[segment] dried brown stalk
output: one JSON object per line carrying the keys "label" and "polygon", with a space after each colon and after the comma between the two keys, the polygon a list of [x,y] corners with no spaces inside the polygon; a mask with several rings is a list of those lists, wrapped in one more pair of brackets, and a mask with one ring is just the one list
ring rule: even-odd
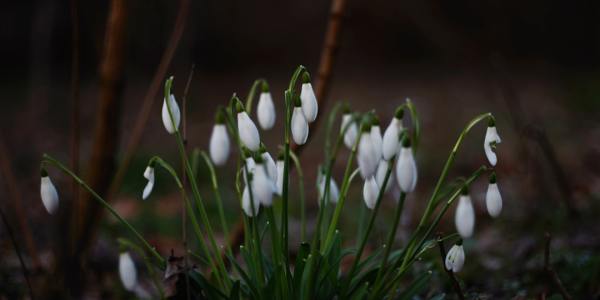
{"label": "dried brown stalk", "polygon": [[544,271],[552,282],[556,287],[559,291],[563,298],[567,300],[571,300],[572,298],[562,283],[558,274],[552,267],[550,263],[550,249],[551,241],[552,237],[551,237],[550,233],[546,232],[545,235],[545,239],[544,262]]}

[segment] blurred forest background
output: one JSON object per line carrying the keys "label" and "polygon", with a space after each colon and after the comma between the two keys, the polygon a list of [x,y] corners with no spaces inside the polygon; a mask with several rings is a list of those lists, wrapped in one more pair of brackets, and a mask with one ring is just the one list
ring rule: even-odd
{"label": "blurred forest background", "polygon": [[[282,112],[283,92],[294,68],[301,63],[317,78],[332,3],[328,1],[282,1],[150,0],[72,1],[34,0],[4,2],[0,11],[0,89],[2,108],[0,112],[0,206],[12,230],[25,262],[32,288],[38,298],[127,298],[116,276],[118,251],[117,238],[129,234],[83,192],[77,198],[71,179],[50,169],[61,199],[59,214],[51,216],[43,209],[39,194],[39,164],[42,153],[49,153],[74,167],[166,256],[173,249],[181,254],[181,199],[164,174],[157,173],[157,190],[147,202],[141,200],[144,167],[151,155],[159,155],[177,165],[176,144],[164,129],[160,117],[162,85],[166,76],[175,75],[174,93],[181,100],[191,68],[195,66],[187,97],[187,148],[207,149],[216,106],[226,104],[234,91],[245,96],[255,78],[268,79],[278,111]],[[505,207],[499,219],[485,218],[484,179],[472,191],[478,216],[475,237],[467,242],[466,269],[459,275],[470,297],[493,299],[562,297],[547,269],[555,270],[572,299],[598,299],[600,295],[600,228],[598,224],[600,179],[600,1],[438,1],[343,1],[337,52],[333,54],[326,99],[321,99],[320,118],[338,101],[347,101],[353,109],[364,111],[374,108],[386,127],[396,106],[409,97],[415,104],[422,119],[422,141],[417,159],[420,175],[417,193],[408,199],[398,238],[415,227],[413,216],[420,213],[459,131],[474,115],[490,111],[496,116],[500,135],[498,176]],[[0,299],[11,299],[31,297],[5,223],[0,228]],[[312,128],[313,139],[301,154],[310,219],[316,211],[315,179],[322,156],[323,127]],[[452,175],[464,175],[484,163],[482,127],[470,134],[460,152]],[[227,167],[218,170],[230,227],[235,228],[240,211],[233,189],[235,163],[231,160]],[[353,243],[357,219],[362,217],[361,184],[354,184],[343,218],[347,244]],[[377,236],[369,247],[378,247],[389,225],[393,200],[385,198],[383,216],[376,221]],[[283,137],[279,113],[276,128],[262,135],[273,153]],[[437,278],[430,291],[452,293],[438,257]],[[543,264],[547,233],[551,236],[549,265]],[[452,213],[441,225],[444,232],[454,231]],[[209,196],[209,180],[204,170],[200,178],[204,193]],[[340,180],[345,157],[339,159],[333,176]],[[140,122],[140,115],[147,115],[147,122]]]}

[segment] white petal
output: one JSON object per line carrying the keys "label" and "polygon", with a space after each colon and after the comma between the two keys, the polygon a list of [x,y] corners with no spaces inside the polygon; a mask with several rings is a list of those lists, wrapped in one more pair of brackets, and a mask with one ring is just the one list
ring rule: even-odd
{"label": "white petal", "polygon": [[250,197],[249,188],[246,186],[244,189],[242,197],[242,208],[245,213],[248,217],[253,217],[257,215],[259,211],[260,207],[260,205],[256,199],[254,199],[254,205],[252,205],[253,203],[252,199]]}
{"label": "white petal", "polygon": [[494,149],[493,150],[491,144],[493,143],[497,144],[501,143],[501,140],[497,132],[497,130],[495,126],[491,127],[487,127],[487,129],[484,142],[484,148],[486,156],[488,160],[492,166],[495,166],[497,162],[497,156]]}
{"label": "white petal", "polygon": [[[337,203],[339,196],[339,190],[337,185],[332,176],[330,179],[328,195],[327,200],[325,203],[333,203],[333,204]],[[318,204],[320,205],[323,198],[326,186],[325,184],[326,182],[326,175],[324,174],[320,174],[318,180],[318,184],[317,188],[318,188],[319,199]]]}
{"label": "white petal", "polygon": [[253,121],[250,118],[246,112],[242,111],[237,114],[238,128],[240,139],[244,146],[250,150],[255,151],[259,150],[260,144],[260,136],[257,128]]}
{"label": "white petal", "polygon": [[226,162],[230,152],[230,141],[227,132],[227,130],[224,124],[216,124],[214,125],[210,140],[209,149],[210,155],[212,160],[215,165],[220,166],[224,165]]}
{"label": "white petal", "polygon": [[403,192],[408,193],[414,191],[417,181],[417,172],[416,163],[412,151],[411,147],[402,147],[399,155],[398,162],[396,168],[396,176],[398,183],[400,187]]}
{"label": "white petal", "polygon": [[247,184],[248,182],[247,178],[246,169],[247,169],[250,174],[253,174],[255,170],[256,166],[256,164],[253,158],[252,157],[248,157],[245,161],[246,165],[243,169],[243,178],[245,183]]}
{"label": "white petal", "polygon": [[497,183],[490,183],[488,187],[486,194],[486,205],[488,213],[493,217],[496,217],[500,215],[502,208],[502,198],[498,188]]}
{"label": "white petal", "polygon": [[[358,135],[358,127],[355,121],[348,128],[344,134],[344,143],[347,148],[351,150],[355,143]],[[352,115],[350,114],[344,114],[342,117],[341,127],[340,128],[340,132],[343,132],[344,128],[352,121]]]}
{"label": "white petal", "polygon": [[382,146],[382,152],[384,160],[389,160],[400,151],[400,146],[399,135],[402,129],[402,123],[400,119],[393,118],[392,120],[386,129],[383,137]]}
{"label": "white petal", "polygon": [[379,191],[379,188],[373,176],[364,182],[363,191],[363,196],[366,206],[370,209],[374,209],[376,204]]}
{"label": "white petal", "polygon": [[276,164],[277,172],[276,195],[282,196],[283,190],[284,169],[284,161],[282,160],[278,160]]}
{"label": "white petal", "polygon": [[256,201],[262,205],[268,207],[272,205],[273,194],[275,190],[275,183],[271,181],[266,172],[266,168],[264,164],[257,164],[254,172],[251,186],[254,197],[254,201]]}
{"label": "white petal", "polygon": [[48,176],[43,176],[45,177],[41,177],[40,192],[42,202],[49,214],[53,214],[57,211],[59,204],[59,200],[57,190]]}
{"label": "white petal", "polygon": [[278,171],[275,162],[272,157],[268,152],[265,152],[261,154],[261,155],[265,163],[267,174],[270,179],[273,183],[276,183],[278,178]]}
{"label": "white petal", "polygon": [[371,127],[371,132],[370,130],[371,136],[371,140],[373,144],[374,152],[376,156],[378,161],[381,159],[382,155],[382,146],[383,142],[380,127],[376,125],[375,125]]}
{"label": "white petal", "polygon": [[129,291],[133,291],[137,284],[137,273],[135,265],[129,253],[128,252],[124,252],[120,254],[119,261],[119,270],[120,278],[125,289]]}
{"label": "white petal", "polygon": [[370,133],[364,131],[361,135],[358,147],[358,151],[357,158],[361,176],[364,179],[370,178],[375,174],[377,166],[378,166],[379,160],[376,156],[373,145]]}
{"label": "white petal", "polygon": [[[382,187],[385,180],[385,177],[387,172],[388,166],[391,163],[385,160],[380,160],[379,165],[378,165],[375,177],[378,186]],[[388,192],[390,188],[393,181],[393,171],[392,173],[391,171],[390,176],[384,189],[385,192]]]}
{"label": "white petal", "polygon": [[472,236],[474,228],[475,222],[475,214],[474,210],[470,196],[466,195],[461,195],[459,199],[459,203],[456,210],[455,217],[455,222],[456,228],[458,232],[463,238],[467,238]]}
{"label": "white petal", "polygon": [[465,258],[464,254],[464,250],[462,245],[453,245],[446,255],[445,264],[446,269],[451,271],[455,273],[460,271],[463,267]]}
{"label": "white petal", "polygon": [[154,168],[148,166],[144,172],[144,176],[148,181],[143,191],[143,195],[142,196],[143,200],[146,200],[152,191],[155,183],[155,177]]}
{"label": "white petal", "polygon": [[[170,94],[169,103],[171,110],[173,121],[171,121],[167,104],[166,99],[163,101],[162,112],[162,120],[166,130],[169,134],[174,134],[179,126],[180,122],[180,110],[178,105],[175,99],[174,95]],[[173,123],[175,123],[175,127],[173,127]]]}
{"label": "white petal", "polygon": [[308,137],[309,132],[309,128],[305,116],[301,107],[294,107],[291,123],[292,136],[295,143],[299,145],[303,145],[306,141]]}
{"label": "white petal", "polygon": [[302,85],[301,92],[300,96],[302,105],[302,110],[306,119],[309,123],[314,121],[316,119],[318,112],[318,105],[317,100],[312,87],[311,83],[303,83]]}
{"label": "white petal", "polygon": [[266,130],[270,129],[274,126],[276,118],[275,106],[274,105],[271,94],[268,92],[261,92],[257,108],[257,115],[259,124],[262,129]]}

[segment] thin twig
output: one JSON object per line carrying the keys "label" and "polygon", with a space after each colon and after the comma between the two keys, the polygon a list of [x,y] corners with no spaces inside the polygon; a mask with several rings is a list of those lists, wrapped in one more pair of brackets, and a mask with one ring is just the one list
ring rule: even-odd
{"label": "thin twig", "polygon": [[544,262],[544,270],[549,278],[554,284],[559,291],[563,298],[567,300],[571,300],[572,298],[562,283],[558,274],[552,267],[550,263],[550,253],[551,237],[550,233],[546,232],[545,235],[545,239]]}
{"label": "thin twig", "polygon": [[445,265],[445,261],[446,253],[444,243],[441,237],[441,235],[438,235],[437,241],[440,252],[442,262],[442,266],[445,271],[446,272],[459,299],[463,300],[465,299],[464,294],[461,287],[452,270],[448,270]]}
{"label": "thin twig", "polygon": [[29,278],[29,274],[21,254],[18,245],[14,236],[12,228],[11,228],[7,219],[2,209],[0,207],[0,216],[7,230],[7,232],[12,243],[19,260],[21,266],[22,272],[29,290],[30,295],[32,300],[35,299],[32,287]]}
{"label": "thin twig", "polygon": [[[186,83],[183,95],[182,102],[182,131],[183,145],[187,154],[187,101],[190,84],[192,80],[194,72],[195,65],[193,63]],[[187,213],[185,203],[182,207],[182,235],[184,251],[184,261],[185,269],[188,270],[189,262],[189,255],[187,247]],[[190,284],[189,275],[187,271],[185,272],[186,286],[186,295],[188,300],[191,298],[190,289]],[[187,176],[185,170],[185,164],[182,160],[182,182],[184,189],[187,181]]]}

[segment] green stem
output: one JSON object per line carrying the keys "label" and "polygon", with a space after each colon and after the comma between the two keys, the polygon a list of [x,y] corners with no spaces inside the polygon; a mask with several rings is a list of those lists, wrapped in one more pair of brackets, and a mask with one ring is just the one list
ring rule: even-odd
{"label": "green stem", "polygon": [[264,82],[264,79],[259,79],[255,80],[249,91],[248,95],[246,99],[245,107],[248,114],[250,115],[252,110],[253,100],[255,96],[256,92],[256,90],[261,83]]}
{"label": "green stem", "polygon": [[299,158],[294,153],[290,151],[290,156],[295,166],[298,177],[298,184],[300,204],[301,232],[301,241],[305,242],[306,232],[306,209],[305,205],[304,182],[304,178],[301,164]]}

